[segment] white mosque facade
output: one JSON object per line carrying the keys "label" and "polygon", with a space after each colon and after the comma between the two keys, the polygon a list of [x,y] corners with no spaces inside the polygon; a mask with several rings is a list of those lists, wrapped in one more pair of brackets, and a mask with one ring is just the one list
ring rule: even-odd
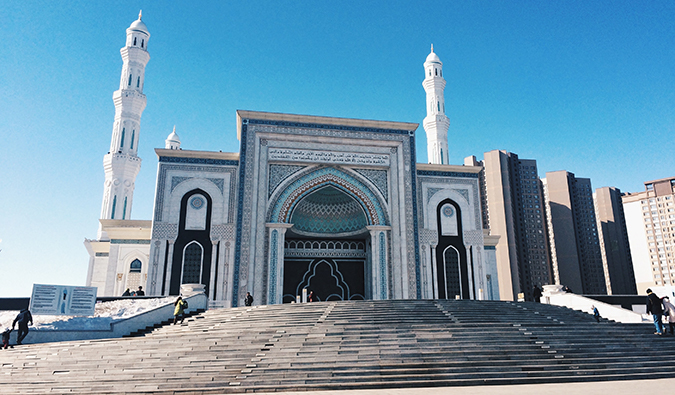
{"label": "white mosque facade", "polygon": [[239,153],[184,150],[174,129],[165,142],[165,149],[156,149],[158,167],[153,217],[149,221],[130,220],[134,186],[141,161],[136,155],[145,100],[143,93],[144,71],[149,58],[147,46],[150,35],[140,16],[127,30],[126,46],[122,49],[123,66],[119,90],[112,94],[116,108],[110,152],[104,156],[105,183],[98,238],[84,241],[90,257],[87,285],[98,287],[98,296],[116,296],[142,285],[148,295],[178,295],[183,284],[202,284],[214,306],[240,306],[247,291],[254,295],[256,304],[292,303],[305,290],[313,290],[320,300],[435,299],[500,299],[493,238],[484,234],[481,221],[478,167],[448,165],[448,118],[445,114],[443,65],[433,49],[424,64],[427,113],[423,126],[427,134],[429,164],[417,164],[415,146],[416,123],[391,122],[246,111],[237,111],[237,137],[241,143]]}

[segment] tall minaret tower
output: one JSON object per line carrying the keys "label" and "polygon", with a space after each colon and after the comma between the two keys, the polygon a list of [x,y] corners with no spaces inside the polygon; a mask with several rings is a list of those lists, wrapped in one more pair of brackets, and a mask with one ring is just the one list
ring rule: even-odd
{"label": "tall minaret tower", "polygon": [[[137,155],[139,141],[141,116],[146,106],[146,97],[143,93],[145,68],[150,58],[147,48],[150,35],[139,14],[138,20],[134,21],[126,31],[126,45],[120,50],[123,61],[123,65],[119,89],[113,93],[113,99],[115,106],[115,113],[110,150],[104,157],[103,163],[105,174],[104,190],[101,214],[100,219],[130,219],[135,181],[141,165],[141,160]],[[98,239],[108,239],[99,226]]]}
{"label": "tall minaret tower", "polygon": [[449,126],[449,118],[445,115],[444,94],[444,90],[446,82],[442,75],[442,63],[437,55],[434,53],[432,44],[430,54],[428,55],[424,64],[425,74],[425,78],[423,82],[423,86],[426,92],[427,115],[422,123],[427,136],[428,152],[428,162],[434,164],[449,164],[448,155],[448,139],[447,135]]}

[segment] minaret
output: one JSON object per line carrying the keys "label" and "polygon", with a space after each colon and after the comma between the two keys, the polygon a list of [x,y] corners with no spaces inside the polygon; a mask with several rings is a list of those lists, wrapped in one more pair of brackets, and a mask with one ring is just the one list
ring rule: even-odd
{"label": "minaret", "polygon": [[[134,21],[126,31],[126,45],[120,50],[123,62],[119,89],[113,93],[113,99],[115,106],[115,115],[110,150],[104,157],[103,163],[105,174],[104,190],[101,214],[100,219],[130,219],[135,181],[141,165],[141,160],[137,155],[139,141],[141,116],[146,106],[146,97],[143,93],[145,68],[150,58],[147,48],[150,35],[139,14],[138,20]],[[99,240],[108,239],[100,227],[98,236]]]}
{"label": "minaret", "polygon": [[423,82],[423,86],[426,92],[427,115],[422,123],[427,136],[428,152],[428,162],[434,164],[448,164],[448,139],[447,135],[449,126],[449,118],[445,115],[444,94],[444,90],[446,82],[442,75],[442,63],[437,55],[433,52],[433,43],[431,49],[431,53],[428,55],[424,64],[425,74],[425,78]]}

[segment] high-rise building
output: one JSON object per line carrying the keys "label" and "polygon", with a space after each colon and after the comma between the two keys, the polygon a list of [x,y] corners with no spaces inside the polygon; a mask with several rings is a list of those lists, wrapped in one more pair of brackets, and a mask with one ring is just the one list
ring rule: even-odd
{"label": "high-rise building", "polygon": [[465,158],[465,165],[482,166],[483,170],[479,175],[481,190],[481,203],[483,210],[483,226],[490,229],[490,234],[500,236],[496,246],[496,254],[501,300],[514,300],[522,292],[527,300],[532,300],[532,292],[535,285],[540,286],[552,283],[544,213],[543,193],[538,175],[536,160],[520,159],[517,154],[499,150],[484,153],[484,161],[477,161],[474,156]]}
{"label": "high-rise building", "polygon": [[598,236],[590,178],[578,178],[572,173],[563,170],[546,173],[546,178],[542,180],[546,202],[546,212],[550,245],[551,261],[556,284],[561,284],[567,286],[575,292],[587,294],[606,294],[605,278]]}
{"label": "high-rise building", "polygon": [[623,194],[622,199],[626,222],[627,230],[638,293],[644,293],[647,288],[657,286],[675,286],[675,177],[645,182],[645,192]]}
{"label": "high-rise building", "polygon": [[636,294],[637,292],[625,219],[620,190],[612,186],[595,189],[594,198],[598,233],[607,289],[607,293],[617,295]]}

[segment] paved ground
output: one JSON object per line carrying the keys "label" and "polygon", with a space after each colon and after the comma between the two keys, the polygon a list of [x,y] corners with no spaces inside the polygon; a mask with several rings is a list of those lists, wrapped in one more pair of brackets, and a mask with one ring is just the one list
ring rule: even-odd
{"label": "paved ground", "polygon": [[[283,392],[284,395],[296,394],[301,395],[458,395],[462,394],[483,395],[503,394],[508,395],[577,395],[609,395],[662,394],[672,393],[675,386],[675,378],[671,379],[612,381],[581,383],[573,383],[497,386],[446,387],[407,389],[362,390],[342,391]],[[255,393],[259,395],[280,395],[276,393]]]}

